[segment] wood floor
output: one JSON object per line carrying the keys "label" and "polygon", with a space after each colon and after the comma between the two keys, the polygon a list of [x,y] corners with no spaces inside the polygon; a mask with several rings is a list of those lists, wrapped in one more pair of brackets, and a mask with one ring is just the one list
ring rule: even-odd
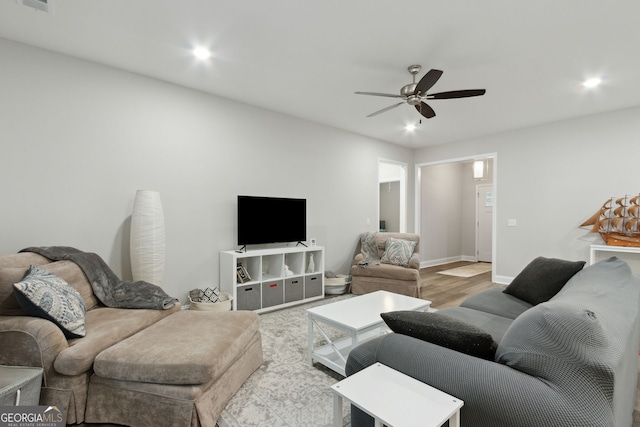
{"label": "wood floor", "polygon": [[502,285],[495,284],[491,282],[491,272],[484,273],[468,278],[459,277],[440,274],[437,272],[472,264],[474,264],[470,262],[461,261],[422,269],[421,268],[420,273],[421,298],[432,302],[431,307],[438,309],[454,306],[459,306],[462,301],[468,297],[487,289],[495,287],[505,287]]}

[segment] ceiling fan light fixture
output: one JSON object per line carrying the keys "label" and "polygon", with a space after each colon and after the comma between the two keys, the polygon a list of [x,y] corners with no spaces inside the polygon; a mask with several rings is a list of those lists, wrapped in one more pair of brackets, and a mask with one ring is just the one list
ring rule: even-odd
{"label": "ceiling fan light fixture", "polygon": [[421,101],[421,99],[419,96],[413,95],[407,98],[407,100],[408,104],[414,106],[419,105]]}
{"label": "ceiling fan light fixture", "polygon": [[208,48],[204,47],[197,47],[192,50],[192,54],[198,59],[203,61],[209,59],[211,56],[211,52]]}
{"label": "ceiling fan light fixture", "polygon": [[598,77],[594,77],[586,80],[582,83],[582,86],[589,89],[594,88],[598,86],[602,83],[602,79]]}
{"label": "ceiling fan light fixture", "polygon": [[407,132],[413,132],[415,131],[417,127],[416,124],[410,123],[408,124],[406,124],[405,129]]}
{"label": "ceiling fan light fixture", "polygon": [[362,92],[358,91],[354,94],[398,98],[403,98],[402,102],[390,106],[377,111],[366,116],[367,117],[373,117],[397,107],[405,103],[416,108],[419,114],[428,119],[435,117],[436,114],[432,107],[425,103],[424,100],[437,99],[443,99],[464,98],[485,95],[485,89],[459,90],[428,94],[428,91],[433,87],[443,74],[443,71],[435,69],[430,70],[416,83],[416,74],[420,72],[421,68],[419,65],[412,65],[407,69],[412,76],[413,82],[402,87],[399,95],[375,92]]}
{"label": "ceiling fan light fixture", "polygon": [[417,84],[418,83],[414,83],[403,86],[400,92],[400,94],[404,97],[409,97],[414,95],[416,90]]}

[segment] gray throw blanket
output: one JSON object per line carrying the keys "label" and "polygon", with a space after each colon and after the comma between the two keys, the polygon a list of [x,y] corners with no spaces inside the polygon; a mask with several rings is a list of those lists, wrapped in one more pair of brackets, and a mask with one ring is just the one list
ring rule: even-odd
{"label": "gray throw blanket", "polygon": [[357,264],[362,268],[369,266],[379,265],[380,261],[378,249],[375,238],[375,233],[371,232],[366,232],[361,235],[361,252],[365,258]]}
{"label": "gray throw blanket", "polygon": [[94,253],[87,253],[71,247],[55,246],[51,247],[32,247],[21,250],[20,252],[34,252],[54,261],[69,260],[77,264],[83,271],[87,277],[97,298],[107,307],[141,309],[168,309],[174,306],[177,300],[166,294],[159,286],[143,281],[129,282],[123,281],[112,271],[101,257]]}

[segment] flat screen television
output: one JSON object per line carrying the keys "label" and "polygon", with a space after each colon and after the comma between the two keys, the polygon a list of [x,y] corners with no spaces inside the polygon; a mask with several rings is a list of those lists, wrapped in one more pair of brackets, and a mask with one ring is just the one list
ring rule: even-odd
{"label": "flat screen television", "polygon": [[245,245],[292,242],[302,242],[306,240],[306,199],[246,196],[239,195],[237,199],[237,235],[238,245]]}

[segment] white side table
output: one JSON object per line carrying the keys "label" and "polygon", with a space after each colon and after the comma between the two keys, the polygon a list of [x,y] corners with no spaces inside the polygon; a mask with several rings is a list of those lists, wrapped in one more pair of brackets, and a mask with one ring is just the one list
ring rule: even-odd
{"label": "white side table", "polygon": [[375,364],[331,386],[334,393],[334,426],[343,427],[342,408],[343,398],[375,418],[375,426],[379,427],[383,425],[400,427],[418,425],[426,427],[440,427],[445,421],[449,420],[449,427],[460,427],[460,410],[464,403],[463,401],[379,363]]}
{"label": "white side table", "polygon": [[35,367],[7,366],[0,365],[0,406],[37,406],[39,402],[43,370]]}

